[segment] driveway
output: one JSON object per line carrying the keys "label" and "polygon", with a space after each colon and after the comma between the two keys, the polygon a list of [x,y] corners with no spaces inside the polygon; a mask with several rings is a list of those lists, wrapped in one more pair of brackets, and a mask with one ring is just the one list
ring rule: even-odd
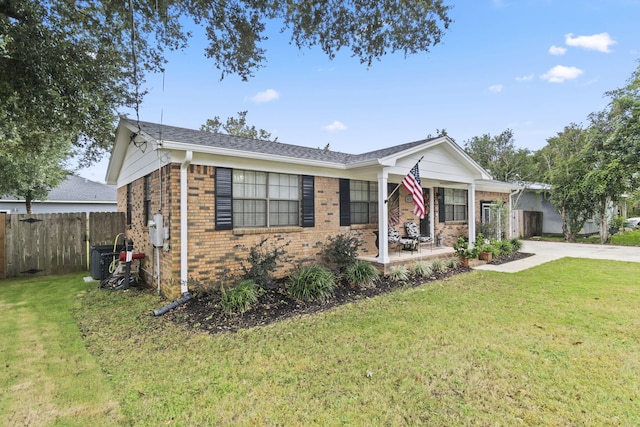
{"label": "driveway", "polygon": [[602,259],[633,262],[640,262],[640,247],[591,244],[531,241],[525,240],[520,252],[529,253],[534,253],[535,255],[519,260],[500,265],[493,265],[487,264],[476,267],[477,270],[487,270],[503,272],[517,272],[551,261],[565,257],[581,258]]}

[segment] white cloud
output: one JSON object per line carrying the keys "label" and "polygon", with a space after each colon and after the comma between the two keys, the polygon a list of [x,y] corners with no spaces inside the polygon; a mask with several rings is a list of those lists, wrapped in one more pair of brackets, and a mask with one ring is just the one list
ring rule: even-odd
{"label": "white cloud", "polygon": [[566,48],[553,45],[549,48],[549,53],[553,55],[563,55],[565,54],[567,50]]}
{"label": "white cloud", "polygon": [[258,104],[260,103],[264,103],[276,100],[280,97],[280,95],[276,90],[272,89],[268,89],[265,91],[259,92],[254,96],[251,99],[253,102]]}
{"label": "white cloud", "polygon": [[541,78],[550,82],[555,83],[562,83],[568,80],[574,79],[580,76],[584,72],[580,69],[575,67],[569,67],[558,65],[549,70],[546,74],[541,75]]}
{"label": "white cloud", "polygon": [[495,84],[497,85],[493,85],[489,86],[489,91],[494,93],[498,93],[502,92],[503,89],[503,85],[501,84]]}
{"label": "white cloud", "polygon": [[328,132],[333,132],[342,131],[347,129],[346,125],[339,121],[335,120],[332,124],[325,126],[323,129]]}
{"label": "white cloud", "polygon": [[534,76],[534,74],[528,74],[530,75],[520,76],[516,77],[515,80],[520,82],[523,81],[529,81],[533,80]]}
{"label": "white cloud", "polygon": [[579,36],[575,37],[570,33],[565,36],[565,42],[568,46],[581,47],[587,50],[594,50],[605,53],[611,53],[610,46],[617,43],[612,39],[608,33],[604,32],[605,33],[596,34],[589,36]]}

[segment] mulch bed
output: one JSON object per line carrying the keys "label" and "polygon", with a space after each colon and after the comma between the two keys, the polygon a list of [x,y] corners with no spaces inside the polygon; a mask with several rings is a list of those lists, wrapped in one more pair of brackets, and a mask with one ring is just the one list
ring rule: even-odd
{"label": "mulch bed", "polygon": [[[455,270],[449,270],[443,273],[436,273],[427,278],[412,278],[406,282],[398,282],[382,276],[370,287],[355,287],[345,283],[338,286],[330,299],[323,301],[306,302],[297,300],[288,296],[282,282],[270,289],[266,289],[259,297],[258,303],[251,309],[242,314],[226,314],[221,310],[218,293],[200,291],[188,302],[175,308],[164,315],[168,320],[180,323],[187,323],[192,329],[212,333],[232,332],[242,329],[265,325],[299,315],[316,313],[351,302],[369,298],[386,293],[398,288],[405,288],[409,286],[418,286],[455,275],[471,271],[470,268],[460,267]],[[528,257],[534,254],[517,252],[513,255],[498,257],[489,264],[500,264]]]}

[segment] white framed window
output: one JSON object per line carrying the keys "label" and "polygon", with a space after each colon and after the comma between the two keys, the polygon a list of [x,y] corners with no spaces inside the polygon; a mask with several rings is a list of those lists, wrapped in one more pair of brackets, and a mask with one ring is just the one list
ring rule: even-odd
{"label": "white framed window", "polygon": [[295,175],[233,169],[233,227],[256,227],[289,226],[299,225],[299,216],[300,192],[299,177]]}
{"label": "white framed window", "polygon": [[362,181],[356,180],[350,180],[350,218],[352,224],[363,224],[376,223],[378,219],[378,186],[377,182]]}
{"label": "white framed window", "polygon": [[466,221],[468,217],[468,191],[459,189],[445,188],[444,202],[445,204],[445,221]]}

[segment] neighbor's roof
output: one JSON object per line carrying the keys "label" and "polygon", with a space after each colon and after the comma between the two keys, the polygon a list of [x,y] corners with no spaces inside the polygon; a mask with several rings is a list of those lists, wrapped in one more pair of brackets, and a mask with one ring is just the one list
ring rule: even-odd
{"label": "neighbor's roof", "polygon": [[[436,138],[427,139],[403,144],[357,155],[316,148],[305,147],[277,142],[253,139],[219,133],[208,132],[142,121],[138,123],[142,131],[158,141],[187,142],[208,147],[224,148],[249,152],[313,160],[347,164],[354,163],[386,157],[426,143]],[[137,122],[127,119],[122,119],[127,121],[133,126],[137,126]]]}
{"label": "neighbor's roof", "polygon": [[[46,201],[51,202],[90,203],[116,203],[117,197],[116,187],[96,182],[74,175],[69,175],[67,179],[50,191]],[[0,199],[7,201],[16,201],[23,200],[12,197],[3,196]]]}

